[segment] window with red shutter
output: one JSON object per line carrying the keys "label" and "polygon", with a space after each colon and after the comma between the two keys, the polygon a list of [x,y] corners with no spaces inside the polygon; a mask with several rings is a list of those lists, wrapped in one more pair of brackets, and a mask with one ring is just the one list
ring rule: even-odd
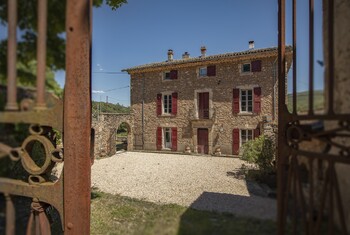
{"label": "window with red shutter", "polygon": [[238,155],[239,153],[240,140],[239,135],[240,135],[239,130],[240,129],[233,129],[232,142],[233,143],[232,147],[233,151],[233,155]]}
{"label": "window with red shutter", "polygon": [[157,150],[161,150],[162,148],[162,129],[161,127],[157,127],[156,138],[156,144]]}
{"label": "window with red shutter", "polygon": [[235,89],[237,88],[233,89],[233,104],[232,111],[233,109],[233,114],[238,114],[240,111],[240,107],[239,102],[240,104],[240,98],[239,89]]}
{"label": "window with red shutter", "polygon": [[178,79],[178,71],[176,70],[171,70],[170,73],[170,79]]}
{"label": "window with red shutter", "polygon": [[171,139],[172,143],[172,151],[177,151],[177,129],[178,128],[174,127],[172,129],[172,135]]}
{"label": "window with red shutter", "polygon": [[257,61],[253,61],[251,62],[252,68],[252,72],[260,72],[261,70],[261,60],[255,60]]}
{"label": "window with red shutter", "polygon": [[178,94],[179,93],[175,92],[173,93],[172,94],[172,115],[177,115],[177,102]]}
{"label": "window with red shutter", "polygon": [[207,76],[216,76],[216,66],[214,65],[210,65],[212,66],[208,66],[207,69]]}
{"label": "window with red shutter", "polygon": [[156,102],[157,108],[156,108],[157,110],[157,116],[160,116],[162,113],[162,94],[157,94],[157,102],[156,100],[157,104]]}
{"label": "window with red shutter", "polygon": [[261,111],[261,87],[255,87],[253,92],[254,94],[254,113],[259,114]]}
{"label": "window with red shutter", "polygon": [[259,137],[260,135],[260,129],[258,126],[255,130],[254,128],[254,139]]}

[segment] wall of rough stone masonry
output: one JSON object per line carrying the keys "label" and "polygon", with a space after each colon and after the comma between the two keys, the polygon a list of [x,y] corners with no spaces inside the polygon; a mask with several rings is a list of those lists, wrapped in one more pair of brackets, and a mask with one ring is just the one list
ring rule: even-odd
{"label": "wall of rough stone masonry", "polygon": [[131,114],[124,114],[106,113],[102,113],[99,118],[99,120],[93,120],[92,127],[95,131],[95,140],[94,153],[95,157],[102,157],[114,155],[116,152],[116,133],[119,126],[123,123],[127,123],[128,127],[127,150],[133,150],[133,127],[132,129],[133,122]]}
{"label": "wall of rough stone masonry", "polygon": [[[272,117],[272,112],[273,108],[272,103],[273,88],[277,80],[273,79],[274,71],[274,63],[277,57],[277,50],[276,53],[265,58],[244,58],[238,60],[224,61],[216,63],[216,76],[212,77],[198,78],[197,72],[199,67],[214,64],[208,62],[194,65],[190,64],[159,69],[152,71],[141,73],[135,73],[131,74],[131,109],[134,114],[134,134],[140,136],[142,129],[142,96],[144,93],[144,148],[147,150],[156,150],[156,131],[158,126],[163,127],[177,127],[178,135],[178,151],[183,152],[188,145],[195,153],[197,144],[193,136],[196,136],[196,131],[193,127],[190,120],[194,118],[196,107],[196,100],[195,90],[208,91],[212,93],[212,101],[210,110],[214,124],[208,129],[212,136],[209,139],[211,154],[215,151],[216,147],[220,146],[223,154],[232,155],[232,132],[234,128],[247,129],[255,129],[259,123],[263,121],[263,116],[267,116]],[[233,88],[251,88],[259,85],[262,89],[262,109],[260,114],[242,115],[243,114],[234,115],[232,112],[232,92]],[[176,116],[165,116],[157,117],[156,112],[156,95],[163,92],[178,92],[178,110]],[[262,59],[262,71],[248,74],[241,74],[240,65],[244,62],[257,59]],[[163,72],[172,69],[178,69],[178,80],[163,80]]]}

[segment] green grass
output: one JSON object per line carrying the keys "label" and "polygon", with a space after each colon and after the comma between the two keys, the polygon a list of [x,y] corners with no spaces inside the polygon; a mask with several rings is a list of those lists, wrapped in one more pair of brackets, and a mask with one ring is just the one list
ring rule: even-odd
{"label": "green grass", "polygon": [[[297,111],[300,112],[307,112],[308,110],[308,96],[309,92],[307,91],[303,91],[305,92],[298,92],[297,95]],[[314,110],[323,110],[324,108],[324,91],[319,90],[315,90],[317,91],[314,91]],[[287,99],[288,103],[287,104],[288,109],[291,113],[292,110],[293,102],[292,94],[288,94]]]}
{"label": "green grass", "polygon": [[193,235],[200,234],[235,234],[239,235],[244,234],[276,234],[276,225],[274,221],[246,218],[242,218],[229,214],[200,211],[173,204],[161,205],[145,201],[99,192],[95,190],[92,192],[91,217],[91,234],[155,234],[159,235],[164,234],[177,234],[182,235],[189,234]]}

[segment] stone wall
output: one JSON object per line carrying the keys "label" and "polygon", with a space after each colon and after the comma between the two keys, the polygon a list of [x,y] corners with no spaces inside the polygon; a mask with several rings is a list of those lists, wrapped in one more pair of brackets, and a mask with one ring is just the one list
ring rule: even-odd
{"label": "stone wall", "polygon": [[133,150],[133,122],[131,114],[123,114],[107,113],[103,113],[99,115],[99,120],[93,120],[92,127],[95,131],[95,139],[94,152],[95,158],[98,157],[110,156],[116,153],[116,135],[118,127],[123,123],[127,124],[128,131],[127,146],[127,150]]}
{"label": "stone wall", "polygon": [[[179,66],[163,67],[140,73],[131,73],[131,109],[134,114],[134,135],[139,141],[142,134],[142,101],[144,95],[144,149],[149,150],[156,150],[156,133],[157,127],[177,127],[178,135],[178,144],[177,151],[183,152],[188,145],[192,152],[196,152],[197,139],[196,134],[196,128],[201,127],[208,128],[209,134],[209,153],[213,153],[217,147],[221,147],[221,153],[228,155],[232,155],[232,132],[234,128],[245,129],[255,129],[263,120],[266,115],[270,121],[273,116],[273,89],[276,85],[278,79],[274,79],[277,54],[277,49],[276,52],[267,56],[255,55],[251,57],[240,58],[229,61],[222,61],[215,62],[216,68],[216,76],[199,78],[198,73],[199,67],[208,65],[213,63],[191,64],[187,64]],[[243,88],[251,89],[258,86],[262,88],[262,96],[261,101],[262,106],[260,114],[233,114],[232,110],[233,94],[233,88]],[[163,92],[178,92],[177,116],[157,116],[156,95]],[[203,120],[201,121],[196,120],[197,100],[196,92],[204,92],[209,91],[211,97],[210,106],[210,121]],[[251,61],[256,59],[262,60],[262,71],[243,74],[240,69],[242,64],[247,61]],[[178,79],[174,80],[163,80],[163,72],[172,69],[178,70]],[[142,148],[142,138],[136,145]],[[275,109],[277,113],[277,101]],[[275,120],[277,120],[277,114],[275,114]]]}

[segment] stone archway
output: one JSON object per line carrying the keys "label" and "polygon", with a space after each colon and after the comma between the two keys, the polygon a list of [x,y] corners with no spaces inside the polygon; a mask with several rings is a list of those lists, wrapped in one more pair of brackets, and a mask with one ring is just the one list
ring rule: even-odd
{"label": "stone archway", "polygon": [[95,131],[95,141],[94,152],[95,158],[109,156],[113,156],[116,152],[116,144],[115,144],[117,129],[122,123],[126,123],[128,127],[127,144],[127,150],[129,151],[133,150],[133,137],[132,118],[130,114],[103,113],[99,116],[99,120],[93,121],[93,128]]}

